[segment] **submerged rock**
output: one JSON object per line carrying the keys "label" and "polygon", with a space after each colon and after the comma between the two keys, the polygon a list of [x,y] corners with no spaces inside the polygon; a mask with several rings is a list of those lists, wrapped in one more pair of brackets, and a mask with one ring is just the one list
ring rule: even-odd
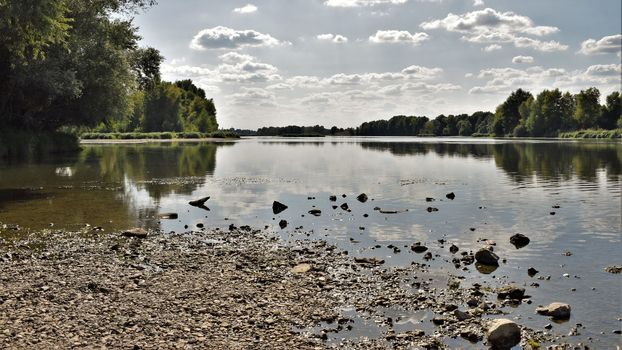
{"label": "submerged rock", "polygon": [[288,208],[288,206],[284,204],[277,201],[274,201],[272,205],[272,209],[274,214],[278,214],[282,212]]}
{"label": "submerged rock", "polygon": [[285,220],[280,220],[279,223],[279,227],[282,229],[286,228],[288,224],[289,223]]}
{"label": "submerged rock", "polygon": [[530,239],[526,236],[522,234],[518,233],[510,237],[510,243],[514,245],[517,249],[519,249],[526,246],[530,243]]}
{"label": "submerged rock", "polygon": [[160,215],[159,213],[159,218],[162,219],[176,219],[178,218],[178,214],[176,213],[161,213]]}
{"label": "submerged rock", "polygon": [[449,200],[454,200],[455,198],[455,194],[453,192],[449,192],[451,193],[446,194],[446,198],[451,199]]}
{"label": "submerged rock", "polygon": [[518,325],[509,319],[497,319],[489,322],[487,329],[487,340],[492,349],[505,350],[510,349],[519,343],[521,338],[521,331]]}
{"label": "submerged rock", "polygon": [[553,319],[560,320],[565,320],[570,318],[571,310],[570,305],[564,303],[554,302],[544,307],[540,307],[535,310],[539,314],[552,317]]}
{"label": "submerged rock", "polygon": [[133,228],[122,232],[122,235],[126,237],[145,238],[148,236],[148,231],[142,228]]}
{"label": "submerged rock", "polygon": [[475,260],[480,263],[485,265],[498,266],[498,263],[499,257],[494,253],[490,250],[485,248],[481,248],[476,252],[475,256]]}
{"label": "submerged rock", "polygon": [[362,203],[364,203],[368,200],[368,196],[364,193],[361,193],[361,194],[357,196],[357,200]]}

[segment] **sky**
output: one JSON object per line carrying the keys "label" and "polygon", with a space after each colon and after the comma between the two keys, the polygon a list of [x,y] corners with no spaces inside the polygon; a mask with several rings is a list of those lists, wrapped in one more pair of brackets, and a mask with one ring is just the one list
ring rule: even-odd
{"label": "sky", "polygon": [[594,85],[605,95],[621,89],[621,0],[243,0],[159,0],[157,5],[135,16],[134,20],[143,39],[140,45],[158,48],[165,59],[161,68],[164,80],[191,79],[215,101],[219,126],[256,129],[263,126],[316,125],[347,127],[396,115],[436,116],[494,110],[512,91],[522,87],[536,94],[542,90],[557,88],[575,93]]}

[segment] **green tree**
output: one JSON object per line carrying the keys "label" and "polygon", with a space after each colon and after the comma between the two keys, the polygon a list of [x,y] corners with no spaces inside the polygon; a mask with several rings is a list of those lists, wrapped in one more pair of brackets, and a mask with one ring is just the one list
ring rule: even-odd
{"label": "green tree", "polygon": [[599,119],[598,126],[605,129],[614,129],[622,120],[622,101],[620,92],[616,91],[606,97],[606,104],[602,108],[601,118]]}
{"label": "green tree", "polygon": [[593,87],[582,91],[575,95],[576,107],[573,117],[578,128],[582,129],[586,129],[595,127],[599,119],[600,119],[601,109],[599,102],[600,92],[597,88]]}
{"label": "green tree", "polygon": [[521,119],[519,108],[522,103],[531,97],[533,97],[531,93],[521,89],[518,89],[510,94],[510,96],[500,105],[496,109],[495,115],[489,131],[497,136],[501,136],[511,134],[516,126],[518,125]]}

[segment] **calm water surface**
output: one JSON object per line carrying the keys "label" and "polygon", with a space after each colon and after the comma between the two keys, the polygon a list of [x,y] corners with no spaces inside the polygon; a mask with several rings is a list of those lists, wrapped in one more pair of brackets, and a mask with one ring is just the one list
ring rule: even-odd
{"label": "calm water surface", "polygon": [[[554,331],[564,334],[578,322],[586,327],[568,341],[585,341],[595,347],[612,347],[620,343],[620,336],[611,332],[622,327],[622,275],[607,274],[603,269],[610,265],[622,265],[621,217],[622,143],[490,140],[481,139],[355,138],[286,139],[278,138],[248,138],[237,142],[85,145],[79,155],[33,160],[6,161],[0,164],[0,223],[6,224],[0,235],[7,236],[48,227],[78,229],[87,224],[102,227],[108,231],[141,225],[180,233],[203,223],[207,228],[247,225],[269,228],[286,238],[324,238],[350,251],[352,255],[384,257],[391,266],[421,262],[421,256],[404,249],[397,255],[386,245],[409,245],[420,240],[441,256],[431,263],[439,271],[466,276],[465,285],[482,281],[494,285],[512,282],[525,286],[534,303],[513,309],[512,316],[520,323],[541,329],[550,320],[532,313],[536,305],[559,301],[571,303],[573,315],[569,322],[554,325]],[[454,270],[448,250],[437,242],[443,238],[466,250],[479,248],[481,238],[497,241],[496,252],[508,261],[490,274],[479,273],[472,265],[468,271]],[[520,232],[531,238],[531,244],[517,251],[509,242],[509,236]],[[187,201],[210,195],[209,211],[188,206]],[[290,207],[279,215],[272,215],[271,204],[277,199]],[[549,281],[527,277],[526,269],[533,266]],[[158,213],[178,212],[178,220],[159,220]],[[367,203],[359,203],[355,197],[363,191],[371,198]],[[315,207],[323,212],[319,218],[306,213]],[[351,212],[330,207],[347,202]],[[374,209],[405,211],[398,214],[382,214]],[[290,226],[280,231],[277,221],[286,219]],[[454,201],[444,198],[449,192],[456,193]],[[438,207],[439,212],[427,213],[428,206]],[[338,194],[336,204],[327,198]],[[23,228],[19,231],[9,229],[16,224]],[[428,204],[425,197],[437,198]],[[537,281],[539,288],[529,286]]]}

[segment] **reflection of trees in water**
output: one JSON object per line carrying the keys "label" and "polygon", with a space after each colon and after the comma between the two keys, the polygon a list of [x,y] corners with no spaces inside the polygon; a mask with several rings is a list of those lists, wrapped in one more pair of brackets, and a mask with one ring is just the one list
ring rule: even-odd
{"label": "reflection of trees in water", "polygon": [[359,144],[365,149],[388,151],[393,154],[398,156],[417,155],[424,155],[433,152],[442,156],[457,156],[466,157],[470,156],[476,158],[488,158],[492,157],[492,148],[493,144],[479,143],[470,144],[448,143],[439,143],[387,142],[363,142]]}
{"label": "reflection of trees in water", "polygon": [[82,157],[84,165],[96,163],[99,169],[99,178],[106,183],[123,183],[126,179],[147,191],[152,198],[157,200],[171,193],[189,194],[199,186],[203,184],[205,175],[213,173],[216,166],[216,149],[221,146],[232,144],[230,143],[168,143],[152,145],[128,145],[92,146],[85,149]]}
{"label": "reflection of trees in water", "polygon": [[423,143],[401,142],[363,142],[359,144],[365,149],[387,151],[397,156],[418,155],[424,155],[432,152],[440,156],[449,156],[472,157],[480,159],[493,158],[497,166],[503,170],[517,182],[525,182],[530,180],[533,175],[552,181],[570,179],[575,175],[582,180],[592,182],[596,181],[598,171],[606,170],[608,178],[615,182],[622,171],[622,144],[605,142],[601,143],[567,142],[539,142],[527,143],[523,142],[462,144],[452,143]]}

